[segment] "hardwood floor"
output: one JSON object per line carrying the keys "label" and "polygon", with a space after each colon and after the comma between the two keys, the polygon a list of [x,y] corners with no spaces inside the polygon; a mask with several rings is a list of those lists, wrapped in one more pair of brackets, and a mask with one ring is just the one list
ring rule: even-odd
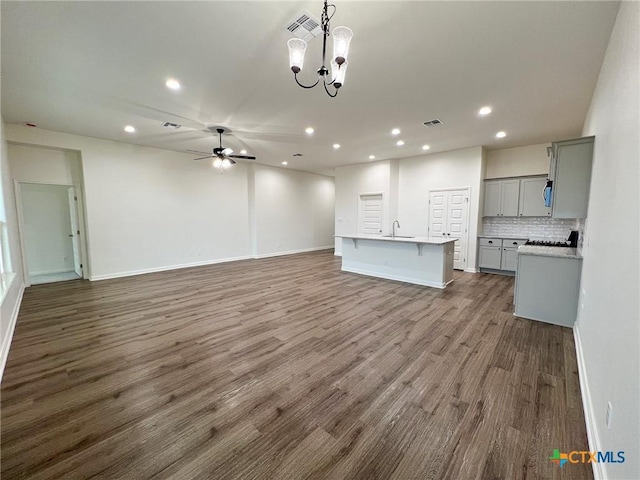
{"label": "hardwood floor", "polygon": [[199,479],[453,479],[592,479],[590,465],[568,464],[561,469],[548,458],[554,451],[588,450],[578,380],[573,337],[569,329],[516,318],[512,314],[513,277],[456,272],[454,283],[444,291],[339,272],[340,261],[329,252],[245,261],[98,282],[76,281],[30,287],[25,293],[2,385],[1,464],[3,480],[18,478]]}

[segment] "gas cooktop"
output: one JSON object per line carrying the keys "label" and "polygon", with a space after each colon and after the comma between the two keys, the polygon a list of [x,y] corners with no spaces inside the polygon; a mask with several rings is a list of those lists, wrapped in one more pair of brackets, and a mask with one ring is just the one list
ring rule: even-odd
{"label": "gas cooktop", "polygon": [[556,247],[568,247],[570,246],[569,242],[552,241],[538,240],[529,240],[524,244],[527,245],[535,246]]}

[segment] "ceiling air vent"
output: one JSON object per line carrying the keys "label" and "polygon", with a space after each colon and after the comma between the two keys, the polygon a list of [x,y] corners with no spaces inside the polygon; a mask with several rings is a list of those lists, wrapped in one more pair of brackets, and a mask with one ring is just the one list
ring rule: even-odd
{"label": "ceiling air vent", "polygon": [[175,123],[168,122],[164,122],[162,125],[163,127],[177,129],[183,126]]}
{"label": "ceiling air vent", "polygon": [[308,12],[304,10],[300,12],[290,21],[285,26],[286,30],[295,36],[307,42],[320,35],[322,32],[320,25],[320,21],[315,18]]}
{"label": "ceiling air vent", "polygon": [[429,127],[443,125],[443,123],[442,121],[438,119],[427,121],[422,123],[425,127]]}
{"label": "ceiling air vent", "polygon": [[300,153],[296,153],[291,156],[296,157],[300,157],[304,155]]}

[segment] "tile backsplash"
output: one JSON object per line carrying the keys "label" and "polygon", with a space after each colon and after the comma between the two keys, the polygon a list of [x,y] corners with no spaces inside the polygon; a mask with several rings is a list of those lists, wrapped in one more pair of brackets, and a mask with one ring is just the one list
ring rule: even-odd
{"label": "tile backsplash", "polygon": [[509,236],[511,235],[536,240],[565,241],[568,237],[571,230],[578,230],[581,232],[580,239],[581,240],[584,222],[576,219],[554,219],[546,217],[529,217],[525,218],[515,217],[483,217],[482,234],[486,235]]}

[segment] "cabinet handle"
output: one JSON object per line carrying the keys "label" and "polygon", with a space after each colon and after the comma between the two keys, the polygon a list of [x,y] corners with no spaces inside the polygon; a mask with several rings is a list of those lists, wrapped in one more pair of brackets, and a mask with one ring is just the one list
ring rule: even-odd
{"label": "cabinet handle", "polygon": [[513,242],[513,245],[518,245],[518,242]]}
{"label": "cabinet handle", "polygon": [[442,235],[445,236],[445,233],[443,231]]}
{"label": "cabinet handle", "polygon": [[489,240],[491,241],[488,241],[489,244],[493,244],[493,241]]}
{"label": "cabinet handle", "polygon": [[518,215],[522,216],[524,214],[521,213]]}
{"label": "cabinet handle", "polygon": [[450,236],[450,233],[447,233],[448,236]]}

